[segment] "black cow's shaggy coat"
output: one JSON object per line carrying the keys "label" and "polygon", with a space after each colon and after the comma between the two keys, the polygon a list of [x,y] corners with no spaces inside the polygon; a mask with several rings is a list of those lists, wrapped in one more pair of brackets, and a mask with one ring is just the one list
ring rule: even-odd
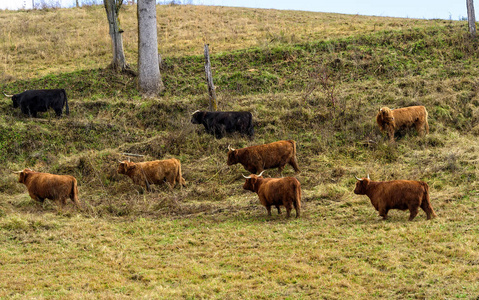
{"label": "black cow's shaggy coat", "polygon": [[203,125],[208,133],[213,135],[217,138],[223,138],[227,132],[228,133],[239,132],[240,134],[247,135],[251,140],[254,136],[254,131],[252,119],[252,114],[249,112],[237,112],[233,111],[225,112],[214,112],[196,111],[192,116],[191,122],[194,124],[203,124]]}
{"label": "black cow's shaggy coat", "polygon": [[30,116],[37,117],[37,112],[45,112],[51,107],[55,112],[56,116],[60,117],[62,114],[63,107],[66,106],[65,114],[69,115],[69,108],[66,93],[64,89],[45,89],[43,90],[28,90],[22,93],[16,94],[11,96],[14,108],[20,107],[23,114],[27,114]]}

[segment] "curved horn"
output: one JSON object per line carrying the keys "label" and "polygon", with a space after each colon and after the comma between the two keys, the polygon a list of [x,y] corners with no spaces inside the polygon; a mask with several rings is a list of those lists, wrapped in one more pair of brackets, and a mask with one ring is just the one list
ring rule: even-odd
{"label": "curved horn", "polygon": [[247,179],[250,179],[252,177],[250,176],[247,177],[242,174],[243,177]]}
{"label": "curved horn", "polygon": [[368,173],[367,178],[369,181],[370,179],[369,174]]}
{"label": "curved horn", "polygon": [[258,176],[257,174],[258,178],[260,176],[262,176],[262,175],[265,170],[263,170]]}
{"label": "curved horn", "polygon": [[356,176],[355,175],[356,180],[361,181],[364,179],[361,179]]}
{"label": "curved horn", "polygon": [[12,95],[7,95],[4,91],[3,93],[6,97],[11,98],[14,96]]}
{"label": "curved horn", "polygon": [[191,114],[193,115],[201,110],[196,110],[196,111]]}
{"label": "curved horn", "polygon": [[23,171],[12,171],[12,173],[17,174],[21,173]]}
{"label": "curved horn", "polygon": [[230,146],[232,145],[228,145],[228,150],[231,151],[235,151],[235,149]]}

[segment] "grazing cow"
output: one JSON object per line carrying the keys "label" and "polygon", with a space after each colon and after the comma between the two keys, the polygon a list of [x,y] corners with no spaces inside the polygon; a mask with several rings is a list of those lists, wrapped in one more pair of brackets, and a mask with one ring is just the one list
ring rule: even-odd
{"label": "grazing cow", "polygon": [[62,114],[63,107],[66,106],[65,114],[69,115],[69,108],[66,93],[64,89],[47,89],[43,90],[28,90],[22,93],[11,95],[3,94],[12,99],[14,109],[20,106],[22,113],[27,114],[30,116],[37,117],[37,112],[46,112],[49,108],[53,108],[55,112],[57,117],[60,117]]}
{"label": "grazing cow", "polygon": [[360,179],[356,177],[357,181],[354,193],[360,195],[367,195],[370,199],[372,204],[383,219],[387,219],[388,210],[392,209],[409,210],[410,214],[409,221],[413,220],[417,214],[420,206],[425,211],[428,221],[432,217],[437,217],[431,205],[429,195],[429,189],[428,184],[422,181],[402,180],[398,180],[379,182],[371,181],[369,177]]}
{"label": "grazing cow", "polygon": [[381,131],[385,131],[388,133],[390,141],[394,141],[394,133],[402,128],[411,128],[414,126],[419,135],[423,136],[424,132],[429,133],[428,116],[427,109],[423,106],[411,106],[392,110],[387,107],[384,107],[380,109],[376,117],[377,123]]}
{"label": "grazing cow", "polygon": [[77,208],[80,209],[80,204],[78,198],[77,180],[73,176],[67,175],[57,175],[53,174],[36,172],[29,169],[23,169],[25,170],[15,173],[19,173],[19,182],[25,184],[31,198],[42,203],[46,199],[59,200],[62,208],[66,203],[66,199],[69,198],[73,201]]}
{"label": "grazing cow", "polygon": [[187,185],[181,174],[181,162],[177,159],[173,158],[171,159],[150,161],[137,163],[125,161],[120,162],[117,172],[120,174],[124,174],[130,177],[134,183],[141,186],[151,192],[150,184],[160,184],[166,181],[169,183],[171,189],[173,189],[177,182],[183,186]]}
{"label": "grazing cow", "polygon": [[285,165],[289,164],[294,168],[295,172],[300,172],[297,162],[296,155],[296,143],[292,140],[283,141],[285,140],[266,144],[247,147],[240,149],[235,149],[228,147],[228,156],[227,165],[231,165],[241,163],[247,171],[253,174],[260,172],[266,169],[274,168],[278,167],[279,172],[281,173]]}
{"label": "grazing cow", "polygon": [[192,114],[191,124],[203,124],[207,132],[213,135],[220,140],[226,133],[238,132],[243,135],[247,135],[251,139],[253,138],[254,134],[252,119],[252,114],[249,112],[213,112],[197,111]]}
{"label": "grazing cow", "polygon": [[286,209],[288,219],[290,217],[292,208],[294,207],[296,211],[296,218],[300,217],[301,203],[301,189],[299,181],[295,177],[273,178],[262,178],[262,172],[258,175],[251,174],[251,175],[247,177],[243,175],[246,179],[243,188],[257,193],[262,205],[266,207],[269,216],[271,216],[271,206],[274,205],[277,209],[279,214],[281,214],[280,205],[283,205]]}

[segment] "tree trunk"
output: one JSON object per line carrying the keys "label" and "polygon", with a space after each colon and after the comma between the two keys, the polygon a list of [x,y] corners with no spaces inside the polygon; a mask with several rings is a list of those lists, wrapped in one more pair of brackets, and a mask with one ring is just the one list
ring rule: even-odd
{"label": "tree trunk", "polygon": [[205,44],[204,49],[205,63],[206,81],[207,79],[208,90],[210,98],[209,107],[209,111],[217,111],[217,100],[213,80],[210,61],[208,44]]}
{"label": "tree trunk", "polygon": [[476,37],[476,33],[475,16],[474,8],[473,4],[473,0],[466,0],[469,28],[470,35],[474,38]]}
{"label": "tree trunk", "polygon": [[157,31],[156,10],[156,0],[138,0],[137,3],[138,29],[138,66],[139,78],[138,82],[140,92],[147,97],[154,97],[159,95],[164,89],[159,68]]}
{"label": "tree trunk", "polygon": [[129,71],[130,69],[126,62],[124,54],[123,46],[122,35],[123,30],[120,29],[120,24],[118,16],[123,0],[103,0],[108,20],[109,26],[109,33],[111,37],[112,42],[113,58],[110,67],[118,72]]}

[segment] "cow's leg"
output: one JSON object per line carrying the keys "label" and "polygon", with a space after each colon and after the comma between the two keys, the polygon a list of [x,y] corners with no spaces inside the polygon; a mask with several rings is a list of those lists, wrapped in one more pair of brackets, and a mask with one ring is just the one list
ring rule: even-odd
{"label": "cow's leg", "polygon": [[388,219],[387,218],[388,210],[386,207],[380,207],[379,210],[379,214],[383,219],[384,220]]}
{"label": "cow's leg", "polygon": [[61,117],[62,111],[62,109],[57,110],[59,109],[55,109],[55,113],[57,117]]}
{"label": "cow's leg", "polygon": [[412,207],[409,207],[410,214],[409,221],[411,221],[415,218],[418,213],[418,207],[416,206]]}
{"label": "cow's leg", "polygon": [[282,214],[281,213],[280,205],[275,205],[277,209],[278,213],[278,214]]}
{"label": "cow's leg", "polygon": [[300,172],[299,165],[298,167],[297,161],[295,157],[293,157],[290,161],[289,163],[294,169],[296,173]]}
{"label": "cow's leg", "polygon": [[290,202],[289,204],[285,205],[287,218],[290,218],[291,215],[292,205]]}
{"label": "cow's leg", "polygon": [[271,213],[271,205],[267,205],[266,207],[268,215],[269,216],[273,215]]}
{"label": "cow's leg", "polygon": [[432,207],[429,202],[424,201],[421,203],[421,207],[426,214],[427,216],[427,220],[429,220],[433,217],[436,217],[436,215]]}

